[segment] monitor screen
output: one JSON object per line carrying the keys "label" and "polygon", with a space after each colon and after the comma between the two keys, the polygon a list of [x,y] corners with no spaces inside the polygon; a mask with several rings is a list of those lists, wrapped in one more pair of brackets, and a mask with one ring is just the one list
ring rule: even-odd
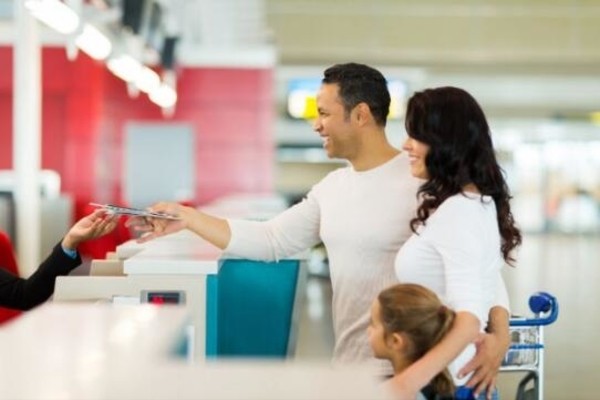
{"label": "monitor screen", "polygon": [[6,232],[11,239],[13,245],[16,244],[16,236],[15,219],[16,221],[14,202],[13,191],[0,191],[0,230]]}
{"label": "monitor screen", "polygon": [[[296,78],[288,81],[287,90],[287,114],[294,119],[313,119],[317,117],[316,95],[321,84],[321,79],[315,78]],[[407,93],[407,83],[401,80],[394,79],[388,81],[388,88],[391,98],[390,111],[387,118],[391,120],[403,118],[405,110],[406,97]]]}

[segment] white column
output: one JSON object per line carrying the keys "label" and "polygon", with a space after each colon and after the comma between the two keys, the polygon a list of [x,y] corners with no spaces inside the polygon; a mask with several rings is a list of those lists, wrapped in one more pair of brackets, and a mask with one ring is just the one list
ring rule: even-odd
{"label": "white column", "polygon": [[41,164],[41,131],[40,127],[41,113],[41,54],[37,22],[25,8],[23,0],[14,0],[15,23],[16,27],[13,56],[14,73],[13,80],[13,168],[15,172],[16,236],[19,267],[22,276],[28,276],[37,268],[40,261],[41,221],[41,208],[39,175]]}

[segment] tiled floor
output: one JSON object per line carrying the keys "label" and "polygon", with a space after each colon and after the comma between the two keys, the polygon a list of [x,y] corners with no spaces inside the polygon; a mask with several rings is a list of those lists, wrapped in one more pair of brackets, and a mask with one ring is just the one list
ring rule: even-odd
{"label": "tiled floor", "polygon": [[[514,313],[529,315],[528,304],[529,296],[536,291],[546,291],[557,297],[560,309],[558,321],[546,328],[545,396],[546,400],[597,400],[600,396],[595,384],[600,375],[600,343],[595,338],[600,329],[600,314],[595,309],[600,303],[600,236],[551,236],[527,235],[520,253],[518,267],[506,271],[505,276]],[[300,323],[296,358],[328,359],[332,353],[333,337],[331,322],[331,289],[327,279],[312,277],[307,281],[307,294]],[[503,399],[514,399],[515,386],[522,375],[503,373],[500,377],[499,385]]]}

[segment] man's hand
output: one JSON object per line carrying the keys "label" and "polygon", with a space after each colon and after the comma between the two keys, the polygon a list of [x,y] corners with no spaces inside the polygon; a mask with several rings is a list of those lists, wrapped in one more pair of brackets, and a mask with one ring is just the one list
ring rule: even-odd
{"label": "man's hand", "polygon": [[510,345],[510,340],[506,331],[502,333],[489,333],[481,334],[475,343],[477,351],[475,357],[459,371],[459,377],[462,377],[474,371],[466,386],[475,388],[475,398],[483,391],[487,391],[487,398],[490,399],[495,388],[498,371]]}
{"label": "man's hand", "polygon": [[131,228],[139,234],[143,234],[136,241],[140,243],[146,242],[156,238],[177,232],[188,227],[187,216],[192,209],[176,203],[161,202],[156,204],[149,208],[150,211],[176,216],[178,219],[174,220],[170,219],[135,216],[129,218],[125,225]]}

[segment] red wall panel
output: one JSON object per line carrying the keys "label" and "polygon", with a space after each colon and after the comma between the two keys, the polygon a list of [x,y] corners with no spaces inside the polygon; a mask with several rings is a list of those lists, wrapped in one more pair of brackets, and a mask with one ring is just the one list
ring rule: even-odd
{"label": "red wall panel", "polygon": [[[192,126],[195,135],[196,157],[196,186],[194,203],[203,203],[227,194],[241,192],[264,192],[272,190],[273,180],[274,148],[272,138],[273,114],[273,78],[272,69],[185,68],[178,72],[178,102],[174,115],[166,120],[159,108],[142,93],[135,99],[128,96],[126,84],[108,72],[104,66],[82,54],[74,61],[67,60],[64,48],[44,48],[42,54],[42,167],[58,170],[62,178],[63,191],[73,196],[80,215],[85,204],[90,201],[120,202],[122,190],[123,142],[125,127],[129,122],[187,123]],[[12,48],[0,46],[0,168],[11,168],[12,162]]]}
{"label": "red wall panel", "polygon": [[12,81],[13,77],[12,54],[12,48],[0,46],[0,169],[8,169],[12,167],[12,103]]}
{"label": "red wall panel", "polygon": [[[273,100],[272,70],[234,69],[185,69],[180,71],[178,85],[179,98],[173,117],[165,120],[160,110],[142,94],[136,99],[131,99],[127,94],[125,84],[106,72],[106,91],[105,108],[102,121],[105,137],[118,154],[122,154],[123,138],[126,123],[131,121],[184,122],[192,125],[195,135],[196,157],[196,178],[195,203],[204,203],[227,194],[239,192],[266,192],[272,190],[274,153],[271,128]],[[114,176],[108,185],[114,188],[115,197],[120,198],[122,191],[120,176]],[[117,160],[116,164],[120,174],[124,160]],[[250,159],[245,154],[253,155]]]}
{"label": "red wall panel", "polygon": [[12,110],[12,94],[7,91],[0,88],[0,169],[8,169],[12,167]]}

